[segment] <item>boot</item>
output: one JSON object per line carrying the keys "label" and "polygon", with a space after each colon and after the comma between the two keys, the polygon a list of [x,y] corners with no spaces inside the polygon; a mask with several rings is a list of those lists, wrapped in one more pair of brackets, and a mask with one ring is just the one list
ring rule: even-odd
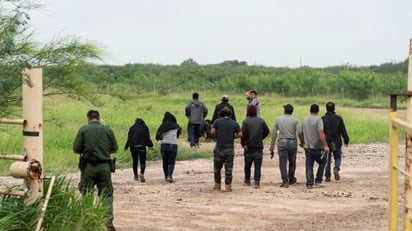
{"label": "boot", "polygon": [[231,184],[225,184],[225,188],[224,192],[232,192],[232,189]]}
{"label": "boot", "polygon": [[340,169],[335,167],[333,170],[334,176],[335,176],[335,180],[338,180],[336,181],[340,180],[339,170]]}
{"label": "boot", "polygon": [[256,189],[260,188],[260,181],[256,180],[254,183],[254,188]]}
{"label": "boot", "polygon": [[140,180],[141,182],[145,182],[145,179],[143,174],[140,174]]}
{"label": "boot", "polygon": [[213,188],[214,191],[221,191],[221,183],[215,183],[215,184]]}

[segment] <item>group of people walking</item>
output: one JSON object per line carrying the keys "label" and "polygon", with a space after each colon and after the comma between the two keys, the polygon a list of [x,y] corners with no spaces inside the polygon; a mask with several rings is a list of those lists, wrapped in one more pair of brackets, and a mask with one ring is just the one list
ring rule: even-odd
{"label": "group of people walking", "polygon": [[[334,102],[327,102],[326,107],[327,113],[323,116],[319,117],[319,107],[316,103],[310,106],[310,115],[304,118],[302,124],[292,115],[294,108],[290,103],[283,106],[284,114],[276,119],[273,127],[270,148],[273,159],[276,143],[279,160],[279,167],[282,182],[280,186],[286,188],[296,183],[295,173],[298,144],[305,150],[306,185],[308,189],[320,185],[325,175],[325,181],[330,181],[332,173],[331,162],[332,156],[334,160],[333,172],[335,180],[340,180],[339,174],[342,155],[341,146],[349,144],[349,137],[342,117],[335,113],[335,106]],[[269,134],[269,128],[264,119],[260,117],[260,107],[257,92],[252,90],[245,93],[247,101],[246,116],[240,126],[236,119],[234,107],[228,103],[229,99],[228,95],[223,95],[220,103],[216,105],[210,125],[210,135],[215,139],[215,146],[213,150],[214,185],[213,190],[222,191],[222,181],[221,170],[225,168],[224,187],[223,191],[232,192],[233,167],[235,139],[240,137],[240,143],[244,151],[244,184],[248,186],[252,185],[252,179],[251,167],[254,166],[253,184],[255,188],[260,188],[261,170],[264,146],[263,141]],[[99,111],[91,110],[87,113],[88,124],[81,127],[78,132],[73,144],[73,150],[76,154],[80,154],[83,161],[79,164],[81,175],[79,189],[83,194],[92,191],[93,187],[97,186],[99,195],[104,193],[108,208],[108,230],[115,230],[113,224],[113,189],[110,171],[114,171],[110,155],[118,151],[118,145],[113,130],[100,123]],[[161,123],[156,132],[155,139],[160,142],[160,150],[163,162],[163,170],[165,182],[174,183],[173,175],[175,163],[178,151],[178,139],[181,134],[182,130],[175,117],[171,112],[165,112]],[[153,143],[151,139],[149,129],[142,118],[136,118],[135,122],[129,129],[124,149],[129,149],[133,160],[132,167],[135,181],[145,182],[146,154],[146,148],[153,149]],[[185,108],[185,114],[188,119],[188,140],[191,148],[199,147],[199,141],[201,130],[208,112],[206,105],[199,100],[199,94],[195,92]],[[318,167],[315,177],[313,168],[316,161]],[[137,169],[140,161],[140,171]]]}
{"label": "group of people walking", "polygon": [[[296,168],[296,157],[298,145],[298,137],[300,142],[299,146],[304,148],[305,156],[305,164],[306,186],[309,189],[315,186],[322,186],[323,176],[325,176],[325,182],[331,182],[331,159],[334,158],[334,166],[333,171],[335,180],[340,180],[339,174],[342,156],[341,148],[343,144],[347,146],[349,143],[349,138],[343,118],[335,113],[335,104],[329,101],[326,105],[326,114],[320,118],[319,113],[319,105],[313,104],[309,107],[310,115],[305,118],[300,126],[299,121],[292,115],[294,108],[291,104],[284,105],[284,114],[276,119],[273,130],[270,151],[274,153],[274,147],[277,140],[277,146],[279,158],[279,166],[282,182],[280,186],[286,188],[296,182],[295,172]],[[314,173],[314,165],[315,161],[318,165],[315,177]]]}
{"label": "group of people walking", "polygon": [[[304,148],[305,156],[305,167],[306,185],[308,189],[321,186],[324,176],[326,182],[330,182],[332,174],[332,157],[334,161],[333,173],[335,180],[340,180],[340,168],[342,156],[341,145],[348,145],[349,137],[342,117],[335,113],[335,106],[334,102],[327,102],[326,107],[326,115],[319,117],[319,105],[315,104],[311,105],[309,110],[310,114],[300,123],[293,115],[294,107],[290,103],[283,106],[284,114],[277,118],[273,127],[270,150],[273,159],[276,143],[279,160],[279,168],[282,180],[280,187],[287,188],[297,182],[295,175],[296,167],[296,158],[298,147]],[[232,176],[234,153],[234,139],[239,137],[244,153],[244,185],[251,185],[251,167],[254,166],[254,173],[253,177],[255,189],[260,187],[261,170],[264,146],[262,141],[269,135],[269,129],[264,119],[260,117],[260,107],[256,90],[246,91],[245,96],[248,101],[245,118],[240,125],[236,122],[233,106],[229,104],[227,95],[222,96],[222,102],[216,105],[211,124],[211,133],[216,142],[214,150],[214,190],[221,190],[222,181],[220,172],[225,166],[225,186],[224,191],[232,191]],[[191,108],[203,108],[203,120],[207,113],[207,108],[199,99],[199,94],[193,93],[193,100],[186,105],[186,114],[190,123]],[[191,139],[197,135],[192,133],[188,128],[190,147],[198,146],[199,137]],[[315,161],[319,166],[314,174]],[[199,112],[195,112],[200,122]]]}

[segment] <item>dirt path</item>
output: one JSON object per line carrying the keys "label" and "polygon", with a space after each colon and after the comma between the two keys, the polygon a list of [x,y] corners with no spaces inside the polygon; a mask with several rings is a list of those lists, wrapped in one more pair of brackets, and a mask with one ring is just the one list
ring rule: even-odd
{"label": "dirt path", "polygon": [[351,145],[343,150],[344,154],[341,173],[341,180],[325,183],[325,188],[306,189],[305,184],[304,153],[299,148],[297,164],[297,184],[288,188],[280,188],[280,178],[277,155],[272,161],[267,153],[263,161],[261,187],[257,189],[243,185],[243,157],[241,149],[237,149],[235,160],[233,186],[233,192],[229,193],[217,192],[212,191],[213,181],[213,172],[212,159],[177,162],[174,175],[175,183],[165,183],[160,162],[148,162],[146,177],[146,184],[134,181],[131,169],[118,170],[113,176],[115,187],[115,222],[117,229],[121,231],[132,230],[201,230],[292,230],[387,230],[388,216],[388,144],[372,144],[368,145]]}

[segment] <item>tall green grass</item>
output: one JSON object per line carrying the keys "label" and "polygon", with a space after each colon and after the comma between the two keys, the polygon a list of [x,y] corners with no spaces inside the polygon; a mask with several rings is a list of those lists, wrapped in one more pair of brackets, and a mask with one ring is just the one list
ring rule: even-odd
{"label": "tall green grass", "polygon": [[[80,196],[69,180],[64,177],[58,177],[55,182],[44,218],[42,225],[43,230],[50,230],[69,231],[78,230],[87,231],[106,230],[105,225],[108,219],[106,211],[108,207],[97,197],[91,193],[86,195]],[[0,197],[0,230],[9,231],[31,231],[36,229],[37,223],[40,217],[43,200],[40,200],[33,204],[28,206],[23,203],[23,198],[4,195]],[[50,181],[45,179],[44,189],[48,188]]]}

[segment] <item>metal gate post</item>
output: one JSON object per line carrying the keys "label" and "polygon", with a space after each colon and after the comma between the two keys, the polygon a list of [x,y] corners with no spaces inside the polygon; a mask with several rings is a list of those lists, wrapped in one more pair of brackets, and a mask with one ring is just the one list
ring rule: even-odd
{"label": "metal gate post", "polygon": [[42,93],[43,89],[42,82],[42,68],[32,68],[24,71],[23,76],[23,117],[25,120],[23,127],[23,145],[24,149],[27,153],[27,161],[14,162],[10,167],[10,173],[13,177],[22,178],[24,179],[24,185],[27,189],[25,200],[25,204],[32,204],[43,195],[43,180],[42,172],[44,172],[43,166],[43,136]]}
{"label": "metal gate post", "polygon": [[[23,144],[28,153],[28,159],[29,161],[34,159],[40,162],[42,170],[44,173],[43,154],[43,115],[42,111],[43,107],[42,98],[43,87],[42,82],[42,68],[33,68],[35,69],[26,70],[26,74],[30,76],[32,82],[30,87],[27,83],[23,85],[23,117],[27,122],[23,128]],[[28,178],[30,182],[25,182],[30,184],[30,188],[32,192],[31,196],[25,198],[25,203],[28,204],[32,203],[43,196],[43,187],[42,176],[38,176],[42,178],[38,179]]]}

